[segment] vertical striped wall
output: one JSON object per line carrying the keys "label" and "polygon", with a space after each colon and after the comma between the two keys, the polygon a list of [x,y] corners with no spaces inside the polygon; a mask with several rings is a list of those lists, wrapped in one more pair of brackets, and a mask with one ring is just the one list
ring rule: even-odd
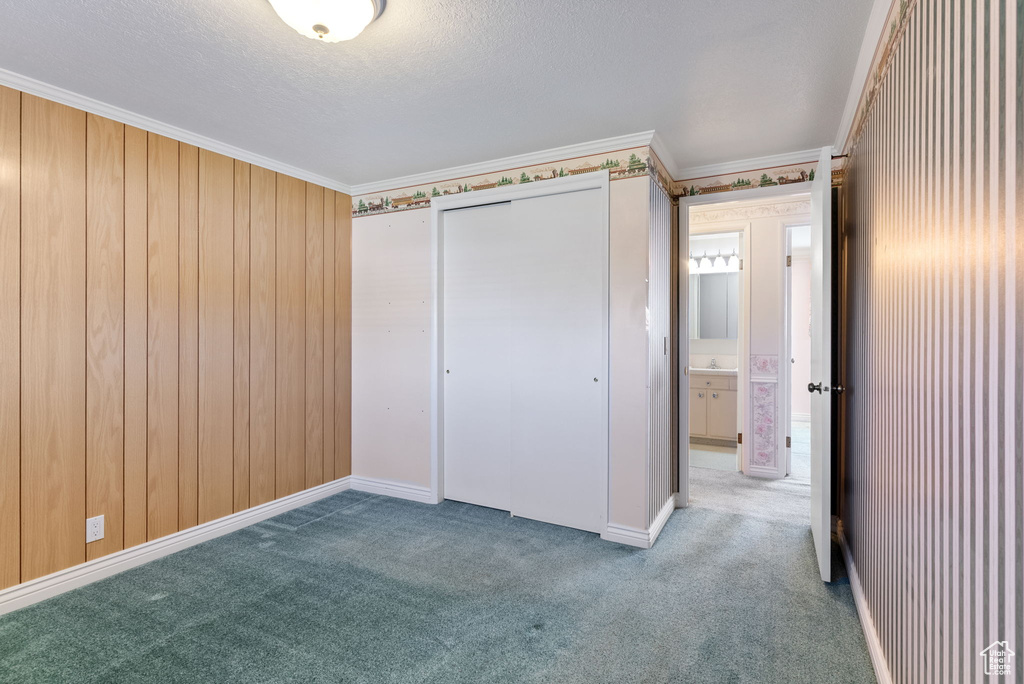
{"label": "vertical striped wall", "polygon": [[648,353],[649,375],[649,412],[648,455],[649,467],[648,524],[650,525],[673,493],[672,471],[673,449],[673,376],[672,351],[676,342],[672,330],[672,257],[673,253],[671,199],[661,186],[652,179],[650,185],[650,218],[648,280],[649,346]]}
{"label": "vertical striped wall", "polygon": [[848,324],[846,476],[842,516],[852,556],[893,682],[987,682],[980,652],[993,642],[1005,640],[1016,654],[1013,676],[999,681],[1022,681],[1024,662],[1022,611],[1022,400],[1024,352],[1024,250],[1021,233],[1024,197],[1022,107],[1022,6],[1013,0],[921,0],[914,6],[864,125],[853,143],[844,195]]}
{"label": "vertical striped wall", "polygon": [[[345,195],[37,97],[0,86],[0,589],[36,578],[349,474],[350,198]],[[104,515],[105,538],[86,544],[85,518]]]}

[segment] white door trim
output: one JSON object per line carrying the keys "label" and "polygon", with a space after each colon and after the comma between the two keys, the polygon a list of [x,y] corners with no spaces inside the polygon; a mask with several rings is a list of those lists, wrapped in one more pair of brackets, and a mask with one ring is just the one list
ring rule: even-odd
{"label": "white door trim", "polygon": [[[755,188],[730,192],[680,197],[678,209],[680,236],[689,235],[689,208],[696,206],[769,199],[810,193],[813,183],[806,182]],[[749,475],[745,447],[750,437],[748,411],[743,410],[747,398],[739,393],[746,393],[749,373],[749,337],[745,324],[739,332],[745,338],[738,341],[739,348],[738,373],[738,420],[746,443],[738,449],[742,453],[743,473]],[[677,507],[685,507],[689,500],[689,481],[688,477],[689,459],[688,436],[681,433],[679,437]],[[688,358],[683,357],[687,350],[688,340],[688,300],[684,299],[680,289],[678,318],[681,327],[686,329],[679,334],[680,374],[689,368]],[[677,402],[679,414],[677,420],[682,427],[684,416],[688,411],[688,382],[680,376],[680,395]],[[750,302],[750,279],[748,269],[744,275],[744,320],[749,316]],[[749,268],[749,252],[750,238],[749,223],[744,231],[745,270]],[[688,245],[680,241],[680,260],[688,253]],[[680,282],[683,277],[683,260],[680,264]],[[687,346],[682,342],[686,338]]]}
{"label": "white door trim", "polygon": [[[444,211],[595,189],[601,191],[603,198],[602,224],[605,268],[603,300],[604,316],[604,369],[609,381],[605,383],[606,406],[610,406],[609,329],[609,255],[608,250],[610,214],[609,207],[609,174],[603,171],[465,193],[460,193],[432,198],[430,209],[431,215],[431,349],[430,353],[431,399],[431,468],[430,497],[432,502],[439,503],[444,500],[443,481],[444,454],[443,357],[444,346],[443,315],[443,232]],[[602,471],[605,506],[602,515],[601,528],[607,528],[610,504],[609,485],[610,448],[606,431],[605,439],[606,449],[605,466]],[[607,415],[606,427],[610,426],[610,415]]]}

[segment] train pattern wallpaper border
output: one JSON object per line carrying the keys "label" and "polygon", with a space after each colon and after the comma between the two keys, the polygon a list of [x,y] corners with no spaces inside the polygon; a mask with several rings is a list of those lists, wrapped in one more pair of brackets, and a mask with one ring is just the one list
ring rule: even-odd
{"label": "train pattern wallpaper border", "polygon": [[427,208],[434,197],[535,182],[599,171],[608,171],[611,181],[647,176],[654,178],[667,192],[671,192],[672,182],[663,165],[650,147],[644,146],[600,154],[590,155],[541,164],[397,189],[353,197],[352,214],[354,218],[398,211]]}

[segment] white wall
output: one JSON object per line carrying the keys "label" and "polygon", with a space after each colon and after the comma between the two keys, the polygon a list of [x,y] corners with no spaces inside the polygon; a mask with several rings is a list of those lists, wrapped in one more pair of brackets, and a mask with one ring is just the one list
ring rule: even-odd
{"label": "white wall", "polygon": [[793,255],[791,300],[792,312],[792,357],[795,362],[791,365],[792,381],[792,412],[795,419],[810,417],[810,395],[805,389],[810,380],[810,262],[809,255]]}
{"label": "white wall", "polygon": [[[430,486],[430,211],[409,210],[354,219],[352,242],[352,475],[383,479],[425,487]],[[610,523],[645,529],[647,524],[648,343],[646,321],[650,179],[641,177],[610,183],[610,473]]]}

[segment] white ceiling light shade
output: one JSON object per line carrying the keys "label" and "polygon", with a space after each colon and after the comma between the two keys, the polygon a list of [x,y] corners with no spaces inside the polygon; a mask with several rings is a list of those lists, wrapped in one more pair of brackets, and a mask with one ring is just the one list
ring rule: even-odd
{"label": "white ceiling light shade", "polygon": [[365,27],[379,16],[384,8],[385,0],[268,0],[283,21],[305,37],[325,42],[338,42],[352,39],[361,33]]}

